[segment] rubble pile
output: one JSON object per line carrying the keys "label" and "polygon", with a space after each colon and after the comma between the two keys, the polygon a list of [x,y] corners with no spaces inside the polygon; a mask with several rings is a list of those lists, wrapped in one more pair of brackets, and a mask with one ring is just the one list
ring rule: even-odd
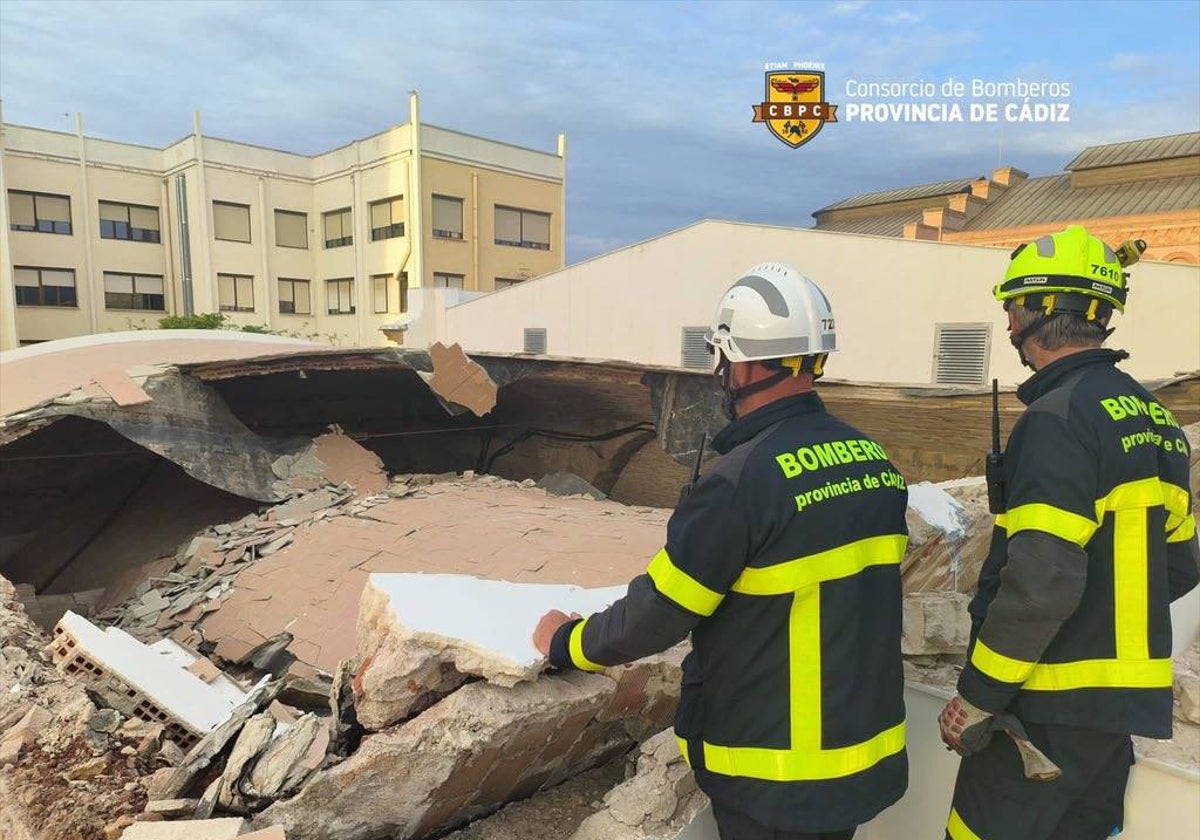
{"label": "rubble pile", "polygon": [[[502,654],[457,625],[441,631],[405,619],[398,598],[376,579],[467,575],[477,584],[530,592],[503,582],[584,587],[596,597],[639,573],[661,543],[669,511],[599,501],[587,486],[575,481],[515,482],[471,473],[385,477],[376,458],[345,436],[331,434],[272,466],[282,502],[239,520],[212,526],[188,539],[173,555],[152,559],[98,591],[37,598],[0,580],[0,834],[22,840],[161,840],[240,836],[266,840],[422,840],[456,831],[461,840],[543,840],[541,821],[564,814],[552,840],[673,840],[705,817],[707,801],[697,789],[670,731],[686,645],[637,663],[595,673],[540,673],[540,659]],[[991,520],[980,481],[914,486],[909,551],[903,562],[906,677],[951,688],[970,635],[965,606],[990,542]],[[139,682],[111,679],[120,670],[65,645],[66,630],[87,641],[74,617],[49,641],[23,611],[19,595],[44,624],[56,611],[93,609],[102,636],[133,637],[210,687],[236,685],[237,697],[207,724],[178,728],[179,710],[141,701]],[[1176,659],[1177,738],[1167,746],[1139,743],[1139,752],[1187,763],[1200,739],[1200,641]],[[515,614],[506,622],[525,643],[537,615]],[[503,613],[503,597],[458,608]],[[609,772],[624,760],[628,778],[614,787]]]}
{"label": "rubble pile", "polygon": [[569,840],[674,840],[684,828],[692,823],[708,804],[707,798],[697,788],[690,769],[682,758],[673,732],[668,729],[642,742],[630,767],[627,780],[606,794],[603,801],[604,808],[586,819],[571,836]]}
{"label": "rubble pile", "polygon": [[0,836],[16,840],[106,840],[105,827],[115,820],[134,821],[146,803],[145,781],[157,767],[168,766],[175,756],[161,742],[162,727],[125,719],[110,710],[97,709],[79,684],[53,670],[42,655],[45,638],[24,613],[11,584],[0,576],[0,700]]}
{"label": "rubble pile", "polygon": [[[352,488],[344,486],[316,490],[295,497],[257,516],[248,516],[236,522],[215,525],[195,537],[172,557],[156,559],[140,569],[149,572],[122,603],[94,614],[97,621],[118,627],[143,641],[169,634],[184,644],[197,641],[190,628],[207,614],[216,610],[233,589],[235,579],[244,569],[292,544],[300,524],[337,515],[355,497]],[[365,510],[379,501],[361,500],[349,506],[351,514]]]}

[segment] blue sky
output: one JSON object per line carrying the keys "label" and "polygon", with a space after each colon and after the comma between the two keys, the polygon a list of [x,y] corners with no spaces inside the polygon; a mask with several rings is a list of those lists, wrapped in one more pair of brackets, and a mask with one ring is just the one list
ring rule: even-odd
{"label": "blue sky", "polygon": [[[809,227],[812,211],[854,193],[988,173],[1001,160],[1037,175],[1057,173],[1085,145],[1200,129],[1200,3],[1144,0],[1130,3],[1076,2],[524,2],[94,2],[5,0],[0,5],[0,91],[6,121],[65,130],[74,125],[63,115],[83,111],[89,135],[162,146],[190,132],[192,109],[201,109],[206,133],[304,153],[323,151],[407,119],[407,91],[421,90],[423,119],[438,125],[551,151],[560,130],[569,136],[568,261],[573,262],[708,217]],[[828,101],[846,106],[846,81],[942,81],[947,78],[1070,82],[1069,124],[871,124],[841,121],[798,150],[789,149],[751,121],[751,105],[762,100],[764,61],[820,60],[827,66]]]}

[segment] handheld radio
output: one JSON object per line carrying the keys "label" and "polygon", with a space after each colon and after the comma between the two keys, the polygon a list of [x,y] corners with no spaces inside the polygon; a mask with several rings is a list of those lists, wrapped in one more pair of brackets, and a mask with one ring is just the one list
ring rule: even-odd
{"label": "handheld radio", "polygon": [[989,509],[992,514],[1004,513],[1006,509],[1006,492],[1004,476],[1004,455],[1000,447],[1000,429],[998,387],[998,379],[992,379],[992,448],[986,457],[985,472]]}

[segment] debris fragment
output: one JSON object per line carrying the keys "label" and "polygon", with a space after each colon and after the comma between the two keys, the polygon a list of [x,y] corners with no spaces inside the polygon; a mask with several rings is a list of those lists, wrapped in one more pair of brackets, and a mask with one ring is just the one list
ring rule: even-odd
{"label": "debris fragment", "polygon": [[545,476],[537,482],[537,486],[556,496],[586,496],[598,501],[608,498],[605,494],[574,473],[559,471]]}
{"label": "debris fragment", "polygon": [[707,797],[697,788],[690,770],[680,753],[673,731],[667,730],[644,741],[637,752],[636,764],[630,777],[604,796],[604,809],[585,820],[571,836],[569,840],[675,840],[685,828],[699,819],[708,803]]}
{"label": "debris fragment", "polygon": [[364,590],[358,626],[358,654],[364,663],[355,681],[357,718],[370,730],[378,730],[408,716],[415,706],[429,694],[444,693],[460,684],[467,675],[477,675],[504,686],[534,677],[544,665],[544,659],[532,645],[531,629],[545,612],[553,607],[588,615],[623,596],[625,588],[583,589],[572,586],[509,583],[455,575],[419,574],[371,574]]}
{"label": "debris fragment", "polygon": [[165,822],[140,822],[127,827],[119,840],[231,840],[240,836],[246,822],[241,818],[227,818]]}
{"label": "debris fragment", "polygon": [[246,695],[231,680],[206,682],[188,671],[195,657],[170,640],[162,640],[149,648],[118,628],[100,629],[81,616],[68,612],[57,625],[49,651],[58,670],[82,680],[112,708],[126,715],[164,724],[170,737],[184,747],[191,746],[202,735],[217,726]]}
{"label": "debris fragment", "polygon": [[469,359],[457,343],[447,347],[439,342],[428,348],[434,370],[432,374],[418,372],[436,394],[446,402],[468,409],[478,416],[483,416],[495,408],[497,397],[497,385],[480,365]]}
{"label": "debris fragment", "polygon": [[332,433],[321,436],[314,441],[313,456],[325,465],[324,476],[327,481],[334,484],[347,483],[353,487],[357,495],[364,496],[381,492],[388,486],[388,478],[377,455],[365,449],[354,440],[341,433]]}

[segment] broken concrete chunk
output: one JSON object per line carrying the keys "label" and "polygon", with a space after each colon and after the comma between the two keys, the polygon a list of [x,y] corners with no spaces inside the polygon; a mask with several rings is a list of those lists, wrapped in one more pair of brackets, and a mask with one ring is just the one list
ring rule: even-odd
{"label": "broken concrete chunk", "polygon": [[278,724],[270,713],[263,712],[248,719],[242,729],[226,762],[216,800],[221,808],[241,814],[246,811],[240,796],[238,785],[244,771],[267,747]]}
{"label": "broken concrete chunk", "polygon": [[291,500],[273,508],[269,514],[275,521],[286,520],[303,520],[313,513],[332,506],[341,500],[344,494],[328,489],[320,489]]}
{"label": "broken concrete chunk", "polygon": [[116,710],[106,708],[97,710],[92,716],[88,723],[88,729],[97,732],[109,734],[114,733],[122,724],[122,716]]}
{"label": "broken concrete chunk", "polygon": [[330,482],[336,484],[349,483],[358,495],[368,495],[384,491],[389,481],[379,457],[343,434],[325,434],[314,441],[313,455],[325,465],[324,476]]}
{"label": "broken concrete chunk", "polygon": [[166,800],[151,800],[147,802],[144,811],[150,813],[158,813],[167,818],[176,818],[192,814],[199,801],[195,799],[168,799]]}
{"label": "broken concrete chunk", "polygon": [[[402,840],[436,834],[490,810],[506,801],[533,793],[562,770],[568,778],[631,744],[628,739],[611,745],[612,725],[595,723],[595,717],[614,692],[614,682],[603,675],[576,673],[505,688],[481,682],[468,684],[412,720],[366,739],[355,753],[344,762],[316,773],[296,796],[276,803],[255,818],[254,827],[279,824],[289,833],[311,840],[357,840],[386,836]],[[596,744],[607,744],[607,752],[597,750]]]}
{"label": "broken concrete chunk", "polygon": [[281,683],[275,682],[261,686],[249,695],[244,703],[237,707],[226,720],[198,741],[192,749],[187,752],[181,765],[172,769],[172,773],[150,790],[151,797],[162,799],[178,798],[210,763],[225,750],[239,733],[247,720],[267,705],[277,693]]}
{"label": "broken concrete chunk", "polygon": [[4,733],[2,741],[19,740],[26,744],[31,744],[35,742],[42,729],[51,723],[53,717],[49,711],[37,705],[32,705],[24,714],[19,721]]}
{"label": "broken concrete chunk", "polygon": [[[635,771],[626,781],[609,792],[604,799],[605,809],[586,819],[571,836],[570,840],[676,840],[687,827],[705,820],[711,821],[706,812],[709,800],[696,786],[693,775],[681,756],[672,731],[667,730],[647,740],[639,748]],[[710,836],[716,836],[714,826]]]}
{"label": "broken concrete chunk", "polygon": [[469,359],[458,343],[447,347],[439,342],[428,348],[434,370],[432,375],[418,372],[438,397],[448,402],[468,409],[478,416],[482,416],[495,408],[498,390],[496,384],[481,366]]}
{"label": "broken concrete chunk", "polygon": [[1174,684],[1175,716],[1178,720],[1200,724],[1200,640],[1197,640],[1190,648],[1180,653],[1174,660]]}
{"label": "broken concrete chunk", "polygon": [[428,695],[448,692],[462,682],[465,674],[478,675],[504,686],[533,678],[546,662],[532,644],[532,628],[546,611],[555,607],[587,614],[608,605],[624,594],[623,586],[600,589],[482,580],[462,575],[412,574],[371,574],[362,595],[358,627],[358,651],[363,663],[355,681],[357,718],[368,729],[375,731],[407,716]]}
{"label": "broken concrete chunk", "polygon": [[128,827],[121,836],[121,840],[232,840],[240,835],[246,823],[241,817],[229,818],[167,822],[136,823]]}
{"label": "broken concrete chunk", "polygon": [[338,758],[345,758],[357,749],[364,733],[364,728],[358,721],[354,704],[353,682],[355,670],[354,660],[342,660],[335,673],[329,696],[332,726],[329,754]]}
{"label": "broken concrete chunk", "polygon": [[273,799],[288,793],[299,785],[307,775],[309,768],[300,766],[316,739],[323,723],[312,713],[305,715],[267,747],[241,786],[247,796],[263,799]]}
{"label": "broken concrete chunk", "polygon": [[965,654],[970,634],[970,618],[967,612],[968,596],[953,592],[922,592],[904,596],[902,652],[906,655],[949,654]]}
{"label": "broken concrete chunk", "polygon": [[586,496],[598,501],[608,498],[605,494],[574,473],[559,471],[545,476],[535,485],[554,495],[561,496],[574,496],[579,495]]}
{"label": "broken concrete chunk", "polygon": [[63,778],[68,781],[77,781],[93,779],[105,772],[109,763],[107,755],[98,757],[85,761],[73,767],[63,774]]}

